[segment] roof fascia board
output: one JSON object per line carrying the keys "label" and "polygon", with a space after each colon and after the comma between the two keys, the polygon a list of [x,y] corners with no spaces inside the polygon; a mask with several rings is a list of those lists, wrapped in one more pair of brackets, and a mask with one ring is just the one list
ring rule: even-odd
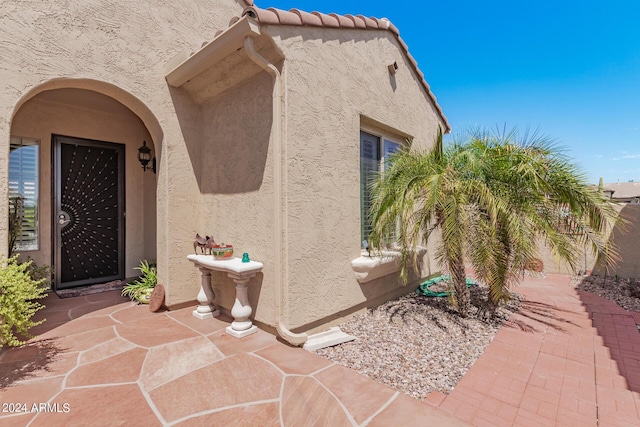
{"label": "roof fascia board", "polygon": [[244,16],[191,56],[166,74],[165,78],[169,84],[174,87],[179,87],[217,63],[225,57],[243,47],[244,39],[248,36],[252,36],[256,37],[261,35],[259,22],[248,16]]}

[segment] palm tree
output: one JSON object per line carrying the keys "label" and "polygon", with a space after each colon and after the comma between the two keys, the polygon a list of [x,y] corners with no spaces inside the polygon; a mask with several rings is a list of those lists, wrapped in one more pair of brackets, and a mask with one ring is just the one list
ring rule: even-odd
{"label": "palm tree", "polygon": [[463,142],[456,141],[444,148],[440,131],[434,148],[428,152],[406,148],[393,156],[389,168],[372,184],[372,246],[380,248],[388,242],[391,230],[402,255],[402,278],[406,280],[408,266],[418,244],[427,242],[438,230],[439,238],[436,247],[436,260],[451,274],[454,288],[453,300],[461,315],[466,316],[471,305],[465,274],[465,263],[473,268],[479,280],[488,285],[491,302],[496,305],[509,298],[509,289],[522,278],[526,266],[536,258],[540,241],[545,242],[557,258],[575,268],[582,249],[589,247],[596,255],[599,262],[609,266],[615,262],[616,250],[608,246],[607,233],[612,229],[617,217],[616,211],[598,190],[587,183],[585,177],[560,149],[547,138],[536,134],[520,136],[515,129],[509,132],[470,131]]}

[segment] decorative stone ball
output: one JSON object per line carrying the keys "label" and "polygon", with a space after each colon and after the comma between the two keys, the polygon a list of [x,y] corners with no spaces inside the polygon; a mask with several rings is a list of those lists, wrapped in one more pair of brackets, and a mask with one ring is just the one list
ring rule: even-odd
{"label": "decorative stone ball", "polygon": [[212,253],[215,259],[218,260],[222,260],[231,259],[231,258],[233,254],[233,246],[231,245],[225,245],[224,243],[220,245],[214,245],[212,249]]}

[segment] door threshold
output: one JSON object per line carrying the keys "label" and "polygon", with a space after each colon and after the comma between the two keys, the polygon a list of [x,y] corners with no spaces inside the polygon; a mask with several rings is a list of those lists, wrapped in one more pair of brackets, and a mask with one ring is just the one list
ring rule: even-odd
{"label": "door threshold", "polygon": [[89,295],[99,293],[117,290],[121,290],[128,283],[129,279],[123,280],[116,280],[102,284],[96,284],[65,289],[53,290],[60,298],[70,298]]}

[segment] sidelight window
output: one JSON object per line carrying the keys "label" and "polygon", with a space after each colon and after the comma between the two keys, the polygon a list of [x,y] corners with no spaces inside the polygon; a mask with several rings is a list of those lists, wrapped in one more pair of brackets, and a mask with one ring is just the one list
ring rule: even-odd
{"label": "sidelight window", "polygon": [[39,166],[39,140],[29,138],[11,137],[10,142],[9,173],[9,201],[11,234],[14,239],[13,249],[17,252],[39,250],[39,208],[38,204],[39,194],[39,176],[38,172]]}

